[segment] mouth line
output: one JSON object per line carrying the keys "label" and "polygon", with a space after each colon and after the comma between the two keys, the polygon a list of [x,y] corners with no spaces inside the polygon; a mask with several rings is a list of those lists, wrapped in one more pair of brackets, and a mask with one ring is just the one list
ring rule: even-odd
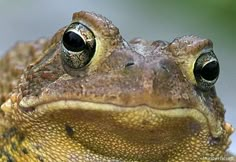
{"label": "mouth line", "polygon": [[48,111],[52,112],[53,110],[57,111],[58,110],[86,110],[93,111],[122,112],[126,112],[144,110],[150,111],[154,114],[162,114],[171,117],[192,117],[196,120],[202,123],[204,123],[208,122],[206,117],[205,117],[203,113],[196,109],[189,107],[185,106],[171,107],[154,107],[156,108],[143,104],[144,105],[125,106],[108,103],[91,102],[78,100],[57,100],[48,102],[41,103],[31,104],[20,103],[20,108],[25,112],[32,112],[43,114],[48,112]]}
{"label": "mouth line", "polygon": [[71,99],[73,100],[63,99],[62,99],[50,101],[35,102],[30,99],[30,101],[25,102],[25,100],[21,101],[19,104],[20,109],[25,112],[36,111],[41,111],[42,109],[42,112],[55,109],[55,110],[62,109],[72,109],[91,110],[110,111],[127,111],[136,109],[141,108],[149,108],[155,110],[166,111],[170,110],[187,109],[194,109],[192,108],[187,106],[167,107],[161,107],[163,106],[157,107],[152,107],[147,104],[135,105],[131,105],[125,106],[127,105],[121,105],[110,103],[105,103],[89,101],[77,100]]}

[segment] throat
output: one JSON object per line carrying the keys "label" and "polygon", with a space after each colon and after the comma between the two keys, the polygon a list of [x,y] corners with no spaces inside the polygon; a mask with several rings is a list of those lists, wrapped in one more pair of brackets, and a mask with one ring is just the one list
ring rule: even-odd
{"label": "throat", "polygon": [[[1,140],[0,147],[0,161],[16,161],[20,160],[25,157],[28,157],[30,152],[29,153],[28,149],[25,144],[25,135],[19,131],[19,129],[13,126],[14,127],[6,128],[1,132],[0,137],[0,142]],[[20,155],[21,157],[18,156]]]}
{"label": "throat", "polygon": [[[221,148],[215,146],[207,146],[210,135],[206,127],[190,116],[182,117],[174,116],[170,116],[171,111],[166,111],[155,113],[149,109],[138,109],[130,111],[107,111],[91,110],[69,109],[64,110],[60,109],[42,114],[38,113],[32,113],[22,115],[22,121],[17,124],[17,128],[13,127],[8,130],[4,142],[7,146],[2,148],[2,155],[4,152],[4,157],[19,159],[24,157],[24,161],[33,161],[32,158],[36,161],[50,160],[69,161],[107,161],[111,160],[116,161],[158,161],[156,160],[164,161],[172,159],[179,159],[186,162],[185,155],[192,155],[188,159],[194,157],[195,161],[215,149],[217,154],[222,154]],[[196,151],[200,152],[198,157],[193,156]],[[15,145],[17,149],[14,151]],[[184,151],[186,154],[182,154]]]}
{"label": "throat", "polygon": [[[115,160],[127,160],[146,161],[156,159],[167,159],[174,155],[180,148],[176,146],[183,145],[187,145],[187,139],[191,139],[191,136],[198,133],[202,127],[191,118],[163,118],[163,115],[157,116],[151,115],[152,111],[145,109],[127,112],[109,112],[89,110],[68,110],[60,110],[42,114],[33,115],[24,122],[22,122],[21,128],[26,136],[27,140],[27,146],[34,155],[46,159],[63,158],[59,160],[67,160],[73,158],[77,160],[80,159],[85,159],[88,157],[94,161]],[[177,124],[179,129],[175,129]]]}

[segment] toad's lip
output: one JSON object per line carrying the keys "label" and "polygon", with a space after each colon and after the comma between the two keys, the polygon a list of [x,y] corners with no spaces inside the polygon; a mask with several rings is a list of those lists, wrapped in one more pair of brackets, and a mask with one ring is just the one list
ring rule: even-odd
{"label": "toad's lip", "polygon": [[[211,133],[213,137],[217,138],[222,135],[222,129],[224,129],[228,135],[228,136],[232,134],[234,131],[233,127],[228,123],[224,123],[223,126],[220,122],[215,122],[218,124],[212,125],[212,122],[211,124],[212,119],[199,110],[198,109],[183,105],[184,106],[168,107],[163,107],[153,108],[147,105],[124,106],[117,105],[108,103],[102,103],[87,101],[75,100],[71,100],[67,99],[65,100],[61,99],[63,100],[58,100],[45,102],[33,101],[32,99],[30,103],[28,99],[26,103],[23,99],[19,104],[20,108],[24,110],[25,111],[32,111],[32,110],[37,113],[42,114],[49,112],[60,110],[64,110],[68,109],[73,110],[90,110],[99,111],[122,112],[126,112],[142,110],[146,110],[150,111],[154,114],[165,115],[169,117],[190,117],[202,124],[207,124]],[[220,129],[220,133],[218,133],[219,131]]]}
{"label": "toad's lip", "polygon": [[19,107],[22,111],[27,112],[31,112],[35,114],[43,115],[47,113],[54,112],[62,110],[75,110],[84,111],[89,110],[87,111],[111,112],[111,113],[115,112],[120,113],[139,112],[143,112],[141,116],[145,116],[147,114],[144,112],[148,112],[150,119],[149,117],[150,120],[156,118],[156,114],[164,116],[182,118],[186,118],[190,117],[202,124],[208,123],[208,121],[206,117],[205,117],[203,113],[196,109],[187,107],[174,107],[162,108],[164,107],[157,108],[153,108],[147,105],[126,106],[122,106],[108,103],[101,103],[88,101],[74,100],[58,100],[46,102],[37,102],[29,104],[27,102],[23,102],[23,100],[19,103]]}
{"label": "toad's lip", "polygon": [[[195,117],[199,117],[200,121],[205,122],[206,122],[206,119],[203,114],[199,111],[192,108],[187,107],[183,106],[178,107],[162,108],[164,107],[157,108],[153,108],[147,105],[142,104],[144,105],[128,106],[122,106],[114,104],[106,103],[91,102],[78,100],[59,100],[57,101],[53,101],[45,103],[39,103],[31,105],[25,105],[24,103],[20,102],[19,107],[25,111],[29,111],[33,109],[33,111],[41,113],[45,113],[49,111],[58,110],[63,110],[70,109],[77,110],[75,109],[86,110],[90,110],[109,111],[118,112],[133,111],[136,109],[149,109],[154,112],[157,111],[163,112],[170,111],[182,111],[180,110],[187,111],[195,110],[198,115]],[[176,113],[175,116],[182,115],[186,116],[185,115],[180,113]]]}

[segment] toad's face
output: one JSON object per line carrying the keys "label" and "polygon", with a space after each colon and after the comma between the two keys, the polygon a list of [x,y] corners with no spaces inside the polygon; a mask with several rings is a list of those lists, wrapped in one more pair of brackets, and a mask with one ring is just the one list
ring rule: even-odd
{"label": "toad's face", "polygon": [[[211,41],[194,36],[187,36],[175,39],[172,43],[161,41],[149,41],[138,39],[127,42],[122,38],[117,28],[108,20],[102,16],[87,12],[74,13],[71,25],[59,30],[56,34],[43,48],[40,52],[42,57],[28,67],[24,73],[17,89],[2,107],[7,119],[15,129],[15,136],[24,136],[22,140],[17,142],[17,146],[27,148],[28,156],[35,157],[39,156],[43,159],[48,159],[96,161],[116,160],[125,161],[199,161],[213,157],[223,157],[230,142],[228,138],[232,131],[231,126],[224,121],[224,109],[216,94],[214,86],[219,74],[219,63],[214,53]],[[5,143],[10,140],[4,139]]]}

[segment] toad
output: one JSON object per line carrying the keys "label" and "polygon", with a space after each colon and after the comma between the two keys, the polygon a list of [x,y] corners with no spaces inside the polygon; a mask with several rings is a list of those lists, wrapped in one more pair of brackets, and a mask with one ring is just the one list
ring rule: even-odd
{"label": "toad", "polygon": [[94,13],[82,11],[73,14],[72,22],[67,26],[62,28],[51,39],[41,39],[33,42],[19,43],[6,54],[0,61],[0,71],[1,75],[0,88],[0,161],[17,162],[33,161],[37,162],[56,161],[106,162],[110,161],[171,162],[193,162],[217,160],[222,161],[229,157],[226,152],[230,142],[229,136],[233,133],[233,128],[224,119],[225,110],[220,100],[217,96],[214,85],[219,75],[219,62],[213,50],[212,40],[200,38],[196,36],[184,36],[169,42],[159,40],[155,41],[150,41],[137,38],[127,42],[120,34],[118,28],[111,23],[107,18]]}

